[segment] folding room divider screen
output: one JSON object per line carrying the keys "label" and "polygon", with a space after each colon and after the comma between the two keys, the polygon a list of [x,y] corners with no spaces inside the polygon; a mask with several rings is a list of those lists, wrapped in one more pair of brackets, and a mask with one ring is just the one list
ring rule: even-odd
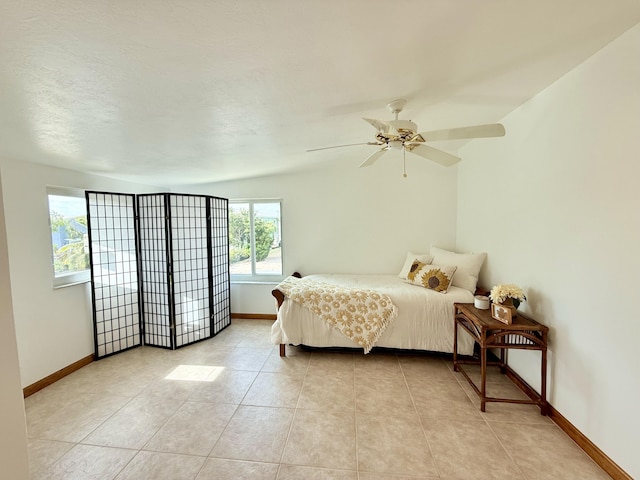
{"label": "folding room divider screen", "polygon": [[86,192],[87,203],[94,317],[95,357],[99,358],[143,344],[173,349],[211,337],[230,324],[230,303],[228,225],[228,200],[211,196],[164,193],[138,195],[98,192]]}

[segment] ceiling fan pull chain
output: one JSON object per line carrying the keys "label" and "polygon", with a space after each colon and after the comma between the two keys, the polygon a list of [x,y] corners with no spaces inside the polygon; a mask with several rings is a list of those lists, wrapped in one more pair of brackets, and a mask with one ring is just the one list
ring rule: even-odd
{"label": "ceiling fan pull chain", "polygon": [[403,177],[405,178],[407,177],[406,168],[406,148],[403,147]]}

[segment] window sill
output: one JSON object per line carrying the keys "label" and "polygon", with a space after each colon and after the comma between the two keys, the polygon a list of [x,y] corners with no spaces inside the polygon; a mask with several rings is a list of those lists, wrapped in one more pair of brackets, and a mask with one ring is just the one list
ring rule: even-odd
{"label": "window sill", "polygon": [[55,290],[64,288],[83,284],[90,283],[91,280],[81,280],[77,281],[68,283],[63,283],[56,285],[54,283],[53,289]]}
{"label": "window sill", "polygon": [[233,285],[236,284],[259,285],[277,285],[283,280],[249,280],[231,279],[230,283]]}

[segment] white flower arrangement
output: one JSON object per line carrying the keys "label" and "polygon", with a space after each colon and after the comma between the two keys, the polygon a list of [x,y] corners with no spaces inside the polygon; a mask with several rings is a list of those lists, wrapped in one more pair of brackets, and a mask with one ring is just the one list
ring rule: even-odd
{"label": "white flower arrangement", "polygon": [[512,284],[500,284],[493,287],[489,295],[491,300],[495,303],[502,304],[510,297],[513,301],[514,307],[517,309],[519,305],[522,301],[526,301],[526,297],[523,291],[519,286]]}

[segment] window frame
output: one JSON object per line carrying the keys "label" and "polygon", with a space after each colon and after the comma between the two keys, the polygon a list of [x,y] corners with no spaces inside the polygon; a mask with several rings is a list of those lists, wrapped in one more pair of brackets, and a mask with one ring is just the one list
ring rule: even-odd
{"label": "window frame", "polygon": [[[238,274],[231,273],[231,262],[230,265],[230,277],[231,283],[269,283],[278,282],[285,278],[284,271],[284,248],[282,236],[283,217],[282,206],[282,199],[278,198],[253,198],[245,199],[229,199],[228,203],[230,214],[232,205],[245,204],[249,204],[250,236],[251,264],[251,274]],[[256,273],[256,260],[255,255],[256,251],[255,244],[254,217],[254,206],[257,204],[277,204],[279,205],[280,219],[280,242],[281,270],[281,274]],[[231,240],[228,245],[231,246]]]}
{"label": "window frame", "polygon": [[88,218],[88,213],[86,209],[86,200],[85,191],[79,188],[56,186],[46,185],[47,211],[49,233],[49,251],[51,262],[51,268],[53,287],[55,289],[91,282],[91,268],[90,261],[86,269],[65,274],[56,274],[55,267],[55,261],[53,251],[53,241],[51,233],[51,207],[50,196],[55,196],[70,197],[82,199],[85,207],[85,218]]}

